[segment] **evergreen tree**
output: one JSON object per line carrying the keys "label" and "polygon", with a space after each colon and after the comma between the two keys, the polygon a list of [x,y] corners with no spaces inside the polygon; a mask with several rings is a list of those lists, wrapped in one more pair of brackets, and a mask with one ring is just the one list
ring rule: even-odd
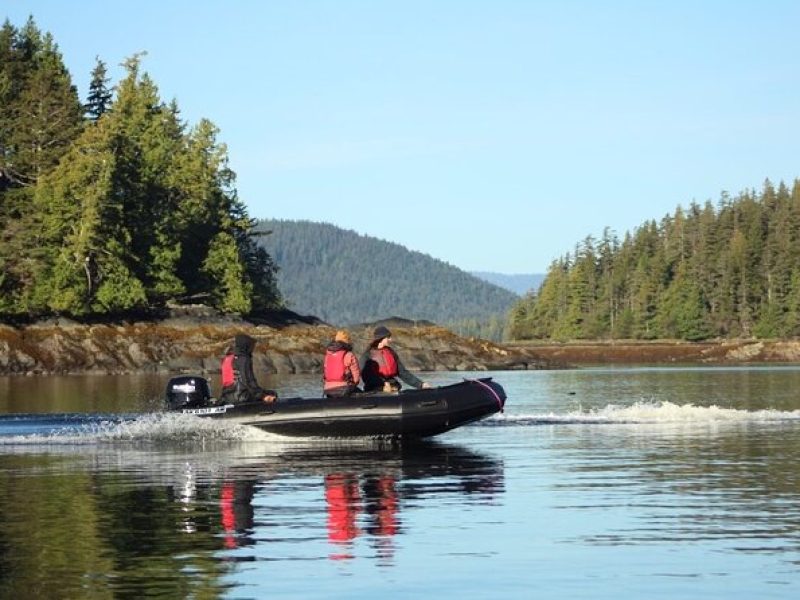
{"label": "evergreen tree", "polygon": [[96,57],[96,65],[92,71],[87,101],[84,107],[85,112],[91,121],[96,121],[104,114],[108,111],[113,98],[113,92],[108,86],[110,81],[107,75],[107,65],[98,57]]}
{"label": "evergreen tree", "polygon": [[0,280],[0,310],[9,313],[24,313],[45,250],[34,241],[38,222],[33,200],[35,186],[39,179],[53,169],[81,128],[80,107],[75,89],[52,37],[41,33],[31,17],[20,31],[6,20],[0,32],[0,254],[3,274]]}
{"label": "evergreen tree", "polygon": [[529,308],[533,306],[534,302],[533,296],[535,292],[530,292],[514,305],[509,313],[508,326],[509,336],[513,339],[524,339],[532,337],[531,331],[532,327],[530,323]]}
{"label": "evergreen tree", "polygon": [[37,189],[36,199],[42,221],[42,245],[49,250],[32,290],[30,308],[39,311],[49,310],[76,315],[91,313],[118,312],[147,305],[143,284],[134,274],[131,267],[135,260],[130,254],[131,232],[123,218],[124,210],[121,197],[114,185],[118,166],[115,151],[118,141],[109,122],[86,130],[53,173],[45,177]]}
{"label": "evergreen tree", "polygon": [[558,325],[563,317],[567,313],[568,303],[568,274],[570,266],[569,258],[566,257],[552,262],[548,269],[546,277],[538,292],[529,294],[519,301],[512,311],[516,316],[512,322],[510,332],[512,339],[536,339],[550,336],[560,339]]}
{"label": "evergreen tree", "polygon": [[180,129],[171,118],[172,116],[160,100],[156,86],[148,75],[140,75],[140,54],[125,60],[126,77],[119,83],[117,97],[108,116],[111,127],[119,133],[119,144],[115,151],[117,163],[114,185],[122,198],[123,220],[130,226],[132,255],[139,259],[132,265],[135,275],[145,286],[150,297],[157,301],[182,292],[182,287],[172,274],[172,268],[176,257],[174,241],[169,234],[169,224],[165,222],[175,210],[175,197],[169,193],[167,178],[173,167],[173,162],[180,154],[182,141]]}
{"label": "evergreen tree", "polygon": [[239,247],[234,237],[227,232],[220,232],[212,239],[210,248],[202,267],[203,274],[215,283],[211,290],[213,304],[225,312],[250,313],[252,306],[252,284],[247,282],[244,266],[240,260]]}
{"label": "evergreen tree", "polygon": [[[21,81],[20,71],[16,54],[17,30],[7,19],[0,30],[0,200],[5,191],[13,184],[14,180],[12,170],[13,163],[10,158],[13,149],[10,143],[15,121],[14,116],[14,109],[15,99],[18,94]],[[0,219],[4,216],[5,200],[0,205]]]}
{"label": "evergreen tree", "polygon": [[[31,18],[17,35],[11,51],[11,69],[7,68],[5,77],[16,77],[9,90],[8,82],[4,83],[6,100],[2,128],[4,132],[3,153],[0,157],[4,178],[14,185],[25,187],[35,185],[39,178],[53,168],[80,131],[82,124],[81,108],[75,88],[65,67],[60,53],[50,34],[42,34]],[[7,38],[11,31],[4,30],[3,36]]]}
{"label": "evergreen tree", "polygon": [[792,272],[790,289],[787,296],[785,320],[786,324],[785,337],[800,337],[800,267],[795,266]]}
{"label": "evergreen tree", "polygon": [[593,337],[598,334],[594,311],[597,295],[596,262],[593,238],[587,237],[580,247],[576,248],[574,263],[567,277],[568,283],[567,305],[566,312],[554,330],[554,336],[558,338],[572,339],[583,337]]}

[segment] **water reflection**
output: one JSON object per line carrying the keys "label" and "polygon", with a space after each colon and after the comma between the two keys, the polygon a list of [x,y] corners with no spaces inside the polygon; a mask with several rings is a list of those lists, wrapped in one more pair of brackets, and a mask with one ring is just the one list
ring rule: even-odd
{"label": "water reflection", "polygon": [[247,480],[243,481],[226,481],[221,484],[219,503],[220,513],[220,521],[223,532],[223,546],[227,549],[234,549],[242,545],[253,544],[252,539],[246,534],[252,531],[254,519],[254,510],[252,504],[252,500],[255,493],[255,485],[253,481]]}
{"label": "water reflection", "polygon": [[800,551],[800,478],[797,473],[797,458],[800,454],[800,431],[794,425],[731,423],[723,429],[714,424],[672,427],[642,426],[609,426],[602,429],[581,428],[561,437],[555,445],[565,475],[553,488],[563,500],[559,505],[560,510],[592,514],[602,511],[619,516],[600,527],[582,531],[574,541],[584,544],[637,546],[656,543],[668,544],[685,542],[731,543],[737,552],[762,553]]}
{"label": "water reflection", "polygon": [[[327,508],[327,516],[328,538],[333,544],[338,544],[346,547],[360,532],[356,521],[361,508],[361,498],[357,476],[353,474],[334,473],[325,476],[325,496]],[[331,554],[333,559],[353,558],[352,554],[343,549],[341,553]]]}
{"label": "water reflection", "polygon": [[[232,583],[224,579],[236,571],[236,564],[256,560],[296,560],[300,551],[304,560],[373,560],[379,565],[392,566],[396,537],[404,533],[403,505],[425,496],[431,503],[454,494],[463,501],[492,502],[504,493],[503,462],[458,446],[425,444],[407,448],[311,448],[273,452],[255,452],[245,444],[221,449],[197,449],[188,453],[150,449],[29,447],[14,453],[7,447],[0,460],[0,597],[24,597],[34,587],[45,597],[100,595],[187,597],[221,595]],[[370,551],[358,547],[363,540]]]}
{"label": "water reflection", "polygon": [[[326,538],[330,546],[327,556],[333,560],[356,559],[354,547],[358,539],[368,539],[380,564],[391,564],[394,554],[393,537],[403,533],[402,510],[404,503],[419,503],[423,498],[456,494],[492,503],[504,490],[502,461],[460,447],[430,443],[417,443],[393,448],[344,449],[338,446],[295,449],[284,452],[261,463],[250,461],[227,469],[224,481],[219,486],[221,519],[226,549],[253,546],[260,542],[256,520],[260,516],[252,504],[261,489],[264,496],[291,493],[310,487],[319,490],[318,500],[324,501],[324,521]],[[217,484],[211,480],[198,486],[213,490]],[[294,523],[290,527],[313,527],[312,522]],[[271,532],[280,528],[273,522]]]}
{"label": "water reflection", "polygon": [[[373,477],[351,471],[346,473],[334,472],[324,475],[322,479],[327,533],[327,539],[331,545],[330,560],[354,559],[353,542],[360,536],[368,536],[376,538],[390,538],[399,532],[399,501],[396,474],[388,473]],[[219,506],[223,545],[225,549],[231,550],[255,545],[259,542],[254,535],[256,512],[252,503],[260,480],[252,479],[223,481],[219,487]],[[394,555],[392,540],[382,539],[377,544],[381,549],[379,556],[382,563],[388,564]],[[184,524],[183,532],[196,532],[196,524],[188,520]],[[187,497],[181,497],[178,501],[185,502]]]}

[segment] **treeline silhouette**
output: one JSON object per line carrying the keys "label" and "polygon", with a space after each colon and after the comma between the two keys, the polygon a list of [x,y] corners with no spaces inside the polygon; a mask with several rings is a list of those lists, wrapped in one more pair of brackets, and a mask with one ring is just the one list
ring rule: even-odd
{"label": "treeline silhouette", "polygon": [[258,223],[257,231],[271,231],[270,235],[260,237],[261,243],[279,267],[278,285],[292,310],[315,315],[333,324],[356,324],[395,316],[416,320],[427,320],[451,327],[461,333],[498,339],[502,337],[508,311],[518,298],[515,294],[479,279],[449,264],[396,244],[324,223],[287,220],[265,220]]}
{"label": "treeline silhouette", "polygon": [[786,338],[800,336],[800,181],[795,180],[791,188],[781,182],[777,188],[767,180],[760,192],[746,190],[733,198],[723,193],[716,206],[709,202],[678,209],[658,222],[650,220],[621,240],[607,229],[599,241],[588,236],[573,252],[553,262],[540,289],[520,300],[510,313],[510,337],[517,339],[588,339],[607,338],[700,340],[711,338]]}
{"label": "treeline silhouette", "polygon": [[227,147],[217,141],[218,129],[207,119],[190,128],[181,120],[177,103],[163,103],[153,80],[140,70],[140,54],[125,60],[126,77],[112,89],[104,62],[98,59],[92,74],[88,98],[82,104],[52,36],[39,30],[32,17],[19,29],[6,20],[0,31],[0,316],[105,315],[162,306],[171,301],[199,301],[225,312],[245,313],[280,306],[272,261],[251,235],[251,221],[235,190],[235,175],[228,167]]}

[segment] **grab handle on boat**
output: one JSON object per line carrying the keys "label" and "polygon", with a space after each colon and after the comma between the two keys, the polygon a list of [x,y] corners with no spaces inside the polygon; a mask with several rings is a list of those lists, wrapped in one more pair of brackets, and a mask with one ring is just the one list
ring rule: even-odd
{"label": "grab handle on boat", "polygon": [[491,386],[480,380],[476,379],[466,379],[465,377],[464,381],[475,383],[484,387],[489,390],[496,400],[498,404],[500,414],[504,412],[504,404],[499,396]]}
{"label": "grab handle on boat", "polygon": [[363,409],[372,409],[377,408],[377,403],[371,403],[369,404],[364,404],[360,407]]}
{"label": "grab handle on boat", "polygon": [[418,406],[422,407],[426,407],[433,406],[440,404],[442,401],[438,399],[434,399],[436,400],[432,400],[422,401],[418,403]]}

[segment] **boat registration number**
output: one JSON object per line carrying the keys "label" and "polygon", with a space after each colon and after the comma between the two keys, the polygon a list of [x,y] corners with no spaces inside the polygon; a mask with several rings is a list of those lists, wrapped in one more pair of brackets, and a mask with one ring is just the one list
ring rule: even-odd
{"label": "boat registration number", "polygon": [[223,405],[225,406],[212,407],[208,407],[192,409],[183,409],[181,412],[184,414],[223,414],[227,412],[229,405]]}

